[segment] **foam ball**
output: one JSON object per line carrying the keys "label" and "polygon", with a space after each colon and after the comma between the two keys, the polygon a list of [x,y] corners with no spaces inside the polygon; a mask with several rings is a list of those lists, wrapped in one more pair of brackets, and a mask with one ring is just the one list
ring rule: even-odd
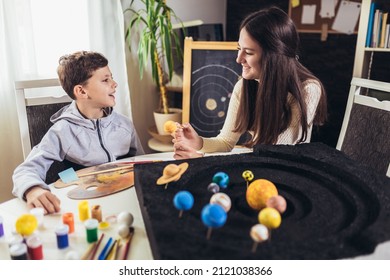
{"label": "foam ball", "polygon": [[278,192],[276,187],[271,181],[264,179],[258,179],[254,181],[248,186],[248,187],[246,191],[246,199],[248,204],[252,209],[256,210],[260,210],[266,207],[266,203],[267,201],[270,197],[278,195]]}
{"label": "foam ball", "polygon": [[191,209],[194,203],[194,198],[192,194],[190,192],[186,191],[180,191],[174,196],[173,203],[176,209],[186,211]]}
{"label": "foam ball", "polygon": [[266,205],[268,207],[275,208],[280,214],[284,213],[287,207],[287,203],[283,196],[278,195],[276,196],[271,197],[267,200]]}
{"label": "foam ball", "polygon": [[213,182],[209,184],[207,188],[208,191],[214,193],[215,193],[219,192],[220,188],[219,185]]}
{"label": "foam ball", "polygon": [[38,226],[38,221],[36,217],[32,214],[22,214],[17,220],[15,226],[17,233],[21,234],[23,236],[31,235],[37,228]]}
{"label": "foam ball", "polygon": [[246,170],[242,173],[242,177],[243,177],[245,181],[249,182],[253,180],[254,179],[254,175],[252,171],[248,170]]}
{"label": "foam ball", "polygon": [[210,204],[216,204],[220,205],[227,213],[231,208],[231,200],[229,196],[227,194],[223,193],[215,193],[210,199]]}
{"label": "foam ball", "polygon": [[222,227],[225,223],[227,219],[227,214],[225,210],[220,205],[216,204],[208,204],[202,209],[201,214],[201,219],[204,225],[211,228],[215,228]]}
{"label": "foam ball", "polygon": [[118,223],[126,225],[128,227],[130,227],[133,223],[134,219],[132,214],[130,212],[124,211],[120,213],[119,214],[117,218]]}
{"label": "foam ball", "polygon": [[279,212],[274,208],[266,207],[259,212],[258,219],[259,223],[263,224],[265,226],[270,229],[274,229],[279,227],[281,223],[281,216]]}
{"label": "foam ball", "polygon": [[165,122],[163,127],[164,131],[165,132],[170,134],[175,132],[177,130],[177,126],[175,122],[171,120],[169,120]]}
{"label": "foam ball", "polygon": [[223,188],[227,188],[227,187],[229,183],[229,175],[224,172],[217,172],[213,177],[212,182],[217,183],[219,187]]}
{"label": "foam ball", "polygon": [[120,226],[119,224],[118,231],[118,235],[123,238],[127,238],[129,236],[130,232],[130,228],[125,225],[126,224],[121,224]]}
{"label": "foam ball", "polygon": [[250,235],[253,241],[260,243],[261,242],[266,241],[269,237],[269,231],[267,227],[265,225],[261,224],[257,224],[253,226],[252,227],[250,231]]}

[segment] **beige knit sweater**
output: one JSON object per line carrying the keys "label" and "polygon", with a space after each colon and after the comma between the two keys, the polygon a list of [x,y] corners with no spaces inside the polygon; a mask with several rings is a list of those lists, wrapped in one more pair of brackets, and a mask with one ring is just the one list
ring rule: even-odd
{"label": "beige knit sweater", "polygon": [[[237,113],[239,106],[239,98],[241,93],[242,83],[242,78],[236,84],[233,90],[228,109],[226,118],[222,129],[216,137],[206,138],[203,137],[203,145],[201,152],[211,153],[212,152],[228,152],[232,150],[238,141],[241,134],[232,132],[238,116]],[[310,142],[313,122],[316,111],[321,95],[321,88],[318,82],[314,80],[309,80],[304,83],[305,95],[305,99],[308,112],[307,111],[308,134],[305,142]],[[292,107],[292,120],[290,126],[283,132],[279,135],[277,144],[296,144],[300,138],[301,132],[301,128],[299,125],[300,121],[300,117],[297,105],[290,94],[289,97],[289,101]],[[248,132],[252,134],[254,134],[250,131]]]}

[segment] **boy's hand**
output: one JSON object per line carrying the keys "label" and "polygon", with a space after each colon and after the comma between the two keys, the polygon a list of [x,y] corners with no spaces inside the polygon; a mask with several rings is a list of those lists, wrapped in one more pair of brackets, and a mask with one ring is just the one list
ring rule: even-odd
{"label": "boy's hand", "polygon": [[35,208],[40,207],[44,209],[44,214],[51,214],[56,213],[60,211],[60,200],[53,194],[49,191],[38,186],[37,186],[30,188],[27,192],[25,196],[27,201],[27,206],[30,208]]}

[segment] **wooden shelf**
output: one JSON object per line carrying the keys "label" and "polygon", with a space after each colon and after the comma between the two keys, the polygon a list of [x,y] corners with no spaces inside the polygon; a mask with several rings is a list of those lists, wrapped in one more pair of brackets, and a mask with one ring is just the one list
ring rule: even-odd
{"label": "wooden shelf", "polygon": [[370,52],[390,52],[390,48],[365,48],[365,51]]}

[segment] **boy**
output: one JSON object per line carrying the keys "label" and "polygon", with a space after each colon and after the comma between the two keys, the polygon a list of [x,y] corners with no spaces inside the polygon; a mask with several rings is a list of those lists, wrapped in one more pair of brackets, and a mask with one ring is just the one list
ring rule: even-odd
{"label": "boy", "polygon": [[63,107],[49,119],[54,123],[38,145],[34,147],[24,162],[15,169],[13,176],[14,187],[12,193],[16,196],[25,200],[29,208],[42,207],[46,214],[54,213],[60,211],[60,201],[50,190],[48,186],[44,181],[48,170],[54,161],[66,161],[75,166],[92,166],[114,161],[121,158],[144,154],[143,150],[133,124],[130,119],[114,111],[115,95],[117,84],[113,79],[107,60],[103,55],[93,52],[84,51],[60,57],[57,72],[61,85],[65,91],[73,100],[71,104]]}

